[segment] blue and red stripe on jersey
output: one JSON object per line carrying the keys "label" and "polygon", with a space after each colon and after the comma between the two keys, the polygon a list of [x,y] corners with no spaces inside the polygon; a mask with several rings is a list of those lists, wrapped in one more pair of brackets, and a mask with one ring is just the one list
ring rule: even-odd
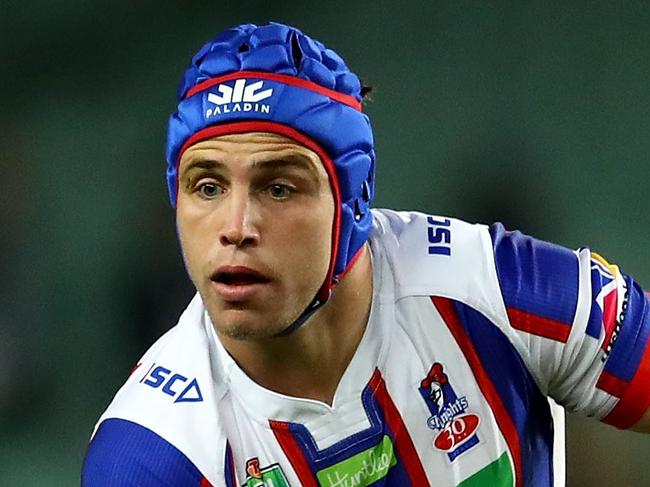
{"label": "blue and red stripe on jersey", "polygon": [[643,292],[630,276],[624,276],[626,287],[622,315],[618,332],[605,365],[604,372],[614,375],[624,382],[629,382],[635,374],[644,351],[650,330],[650,321],[647,317],[648,311],[648,301]]}
{"label": "blue and red stripe on jersey", "polygon": [[595,386],[619,398],[619,402],[603,421],[620,428],[628,428],[635,424],[650,406],[650,330],[650,303],[644,292],[631,277],[625,276],[626,293],[623,316],[615,341],[613,341],[611,351],[606,361],[604,369]]}
{"label": "blue and red stripe on jersey", "polygon": [[493,413],[510,451],[515,469],[515,486],[553,486],[553,425],[548,401],[542,394],[520,356],[505,335],[490,321],[477,311],[461,303],[444,298],[432,297],[433,303],[451,332],[468,362],[477,382]]}
{"label": "blue and red stripe on jersey", "polygon": [[270,425],[282,449],[290,462],[303,487],[318,487],[317,472],[343,461],[380,443],[384,435],[388,435],[393,444],[398,463],[390,469],[385,477],[373,485],[394,485],[418,487],[429,485],[428,481],[412,440],[400,414],[388,392],[380,372],[377,368],[362,394],[362,402],[371,426],[365,430],[354,434],[324,449],[319,450],[314,439],[305,427],[301,424],[269,420]]}
{"label": "blue and red stripe on jersey", "polygon": [[497,273],[502,294],[511,326],[516,329],[557,341],[566,342],[570,333],[577,306],[579,273],[579,264],[577,254],[560,246],[535,239],[525,235],[518,231],[512,232],[506,231],[502,224],[496,223],[490,227],[490,234],[492,239]]}

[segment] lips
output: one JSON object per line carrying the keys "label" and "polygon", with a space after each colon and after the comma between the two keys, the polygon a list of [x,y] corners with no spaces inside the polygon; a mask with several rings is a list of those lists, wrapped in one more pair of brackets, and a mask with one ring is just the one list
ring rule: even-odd
{"label": "lips", "polygon": [[271,280],[263,274],[253,269],[243,266],[223,266],[219,268],[212,274],[211,279],[213,282],[222,283],[228,285],[242,285],[269,282]]}
{"label": "lips", "polygon": [[234,301],[239,302],[247,300],[253,297],[262,290],[265,286],[271,282],[270,278],[258,271],[248,267],[242,266],[221,266],[212,274],[210,278],[217,293],[226,301]]}

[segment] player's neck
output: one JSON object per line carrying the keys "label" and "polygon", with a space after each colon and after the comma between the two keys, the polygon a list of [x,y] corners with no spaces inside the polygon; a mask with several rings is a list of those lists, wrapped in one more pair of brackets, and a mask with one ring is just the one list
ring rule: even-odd
{"label": "player's neck", "polygon": [[362,338],[369,316],[372,297],[372,267],[368,248],[364,247],[357,261],[334,291],[329,301],[300,328],[289,335],[259,342],[246,342],[227,349],[239,365],[255,382],[269,389],[286,395],[319,400],[331,405],[337,387]]}

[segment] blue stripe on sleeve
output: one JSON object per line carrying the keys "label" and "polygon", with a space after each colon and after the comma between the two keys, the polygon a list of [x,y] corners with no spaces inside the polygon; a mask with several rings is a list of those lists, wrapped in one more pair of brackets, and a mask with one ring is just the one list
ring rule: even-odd
{"label": "blue stripe on sleeve", "polygon": [[628,382],[633,379],[647,344],[650,331],[650,305],[643,291],[631,277],[626,276],[627,291],[626,308],[618,335],[612,345],[612,350],[604,368],[605,371]]}
{"label": "blue stripe on sleeve", "polygon": [[506,308],[512,308],[566,324],[571,326],[576,312],[578,292],[579,266],[578,258],[573,251],[560,246],[529,237],[518,231],[509,232],[498,222],[490,227],[498,277]]}
{"label": "blue stripe on sleeve", "polygon": [[103,421],[89,446],[84,461],[81,478],[81,487],[126,487],[145,486],[149,487],[200,486],[203,478],[196,466],[174,446],[149,429],[130,421],[119,419],[108,419]]}

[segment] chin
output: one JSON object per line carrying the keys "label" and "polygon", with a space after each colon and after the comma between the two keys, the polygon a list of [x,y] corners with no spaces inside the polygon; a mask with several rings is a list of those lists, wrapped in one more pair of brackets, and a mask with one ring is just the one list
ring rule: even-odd
{"label": "chin", "polygon": [[232,339],[244,341],[266,339],[273,337],[285,329],[292,321],[287,322],[262,316],[250,310],[242,310],[228,309],[213,313],[208,310],[213,325],[218,334]]}

